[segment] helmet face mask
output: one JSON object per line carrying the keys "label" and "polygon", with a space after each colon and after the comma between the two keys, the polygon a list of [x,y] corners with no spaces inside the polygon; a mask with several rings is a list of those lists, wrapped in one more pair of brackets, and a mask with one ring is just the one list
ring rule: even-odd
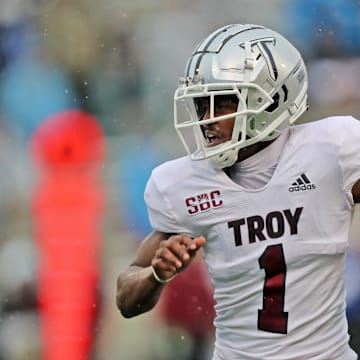
{"label": "helmet face mask", "polygon": [[[211,159],[214,165],[221,168],[230,166],[235,163],[240,149],[261,141],[267,141],[276,138],[288,125],[293,123],[306,109],[307,89],[307,78],[305,66],[299,53],[285,38],[273,31],[256,25],[228,25],[216,31],[197,46],[189,60],[185,77],[180,79],[179,84],[174,96],[174,126],[191,160]],[[233,132],[230,140],[215,146],[208,146],[204,136],[203,127],[230,119],[234,120]],[[218,116],[215,110],[217,99],[223,96],[238,100],[236,112]],[[207,109],[207,118],[203,118]]]}

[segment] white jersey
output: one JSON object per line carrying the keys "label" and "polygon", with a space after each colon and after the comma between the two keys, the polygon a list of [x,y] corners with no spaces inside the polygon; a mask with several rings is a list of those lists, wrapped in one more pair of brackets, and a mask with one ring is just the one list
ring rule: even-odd
{"label": "white jersey", "polygon": [[212,168],[208,161],[191,161],[187,156],[163,164],[154,170],[148,182],[145,195],[151,223],[154,229],[170,233],[185,233],[193,236],[204,235],[207,240],[204,250],[205,259],[212,279],[216,304],[216,336],[214,360],[353,360],[358,358],[348,345],[349,339],[345,314],[344,266],[353,207],[352,186],[360,177],[360,122],[350,117],[333,117],[315,122],[291,127],[284,148],[272,177],[265,186],[255,189],[246,189],[235,183],[221,170]]}

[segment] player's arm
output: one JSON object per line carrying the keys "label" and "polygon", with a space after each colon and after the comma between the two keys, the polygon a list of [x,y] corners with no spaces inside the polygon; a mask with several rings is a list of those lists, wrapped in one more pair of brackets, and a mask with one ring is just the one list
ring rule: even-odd
{"label": "player's arm", "polygon": [[360,203],[360,180],[358,180],[354,185],[352,189],[352,195],[355,203]]}
{"label": "player's arm", "polygon": [[116,304],[123,316],[129,318],[151,310],[155,306],[166,283],[166,280],[170,279],[189,265],[195,256],[196,252],[205,244],[205,237],[198,237],[193,239],[186,235],[175,235],[154,231],[146,237],[138,249],[135,260],[118,276],[117,281]]}

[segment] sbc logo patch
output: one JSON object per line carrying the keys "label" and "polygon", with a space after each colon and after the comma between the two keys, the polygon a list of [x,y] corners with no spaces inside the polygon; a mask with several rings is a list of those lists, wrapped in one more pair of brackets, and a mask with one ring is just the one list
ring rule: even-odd
{"label": "sbc logo patch", "polygon": [[223,201],[221,198],[221,193],[219,190],[215,190],[208,193],[204,193],[193,196],[185,199],[185,203],[187,208],[187,213],[190,215],[194,215],[200,213],[205,212],[213,208],[217,208],[223,205]]}

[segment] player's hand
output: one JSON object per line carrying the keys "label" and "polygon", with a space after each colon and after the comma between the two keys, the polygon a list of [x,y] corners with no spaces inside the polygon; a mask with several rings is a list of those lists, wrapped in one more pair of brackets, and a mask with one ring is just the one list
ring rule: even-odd
{"label": "player's hand", "polygon": [[152,261],[152,266],[156,273],[161,279],[166,280],[170,278],[186,268],[191,263],[197,252],[206,242],[205,238],[201,236],[194,239],[186,235],[172,235],[166,240],[162,241]]}

